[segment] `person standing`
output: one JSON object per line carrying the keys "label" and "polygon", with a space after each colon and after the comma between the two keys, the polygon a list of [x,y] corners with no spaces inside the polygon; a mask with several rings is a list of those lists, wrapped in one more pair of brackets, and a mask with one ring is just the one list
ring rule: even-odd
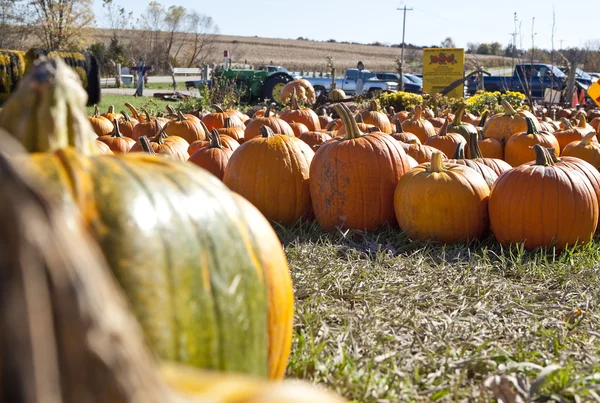
{"label": "person standing", "polygon": [[140,57],[138,63],[137,69],[138,79],[136,90],[134,96],[141,96],[143,95],[144,83],[145,65],[144,61],[142,57]]}
{"label": "person standing", "polygon": [[357,64],[358,73],[358,77],[356,81],[356,94],[361,96],[364,90],[364,77],[362,72],[364,69],[364,65],[362,61],[359,61]]}

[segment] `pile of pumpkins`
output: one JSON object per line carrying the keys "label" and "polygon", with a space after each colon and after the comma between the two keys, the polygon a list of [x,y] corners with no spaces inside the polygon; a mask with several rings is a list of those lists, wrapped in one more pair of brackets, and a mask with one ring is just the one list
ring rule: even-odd
{"label": "pile of pumpkins", "polygon": [[[337,118],[299,106],[294,90],[291,95],[291,105],[279,112],[274,111],[274,104],[256,111],[251,118],[236,110],[224,110],[218,107],[200,117],[171,113],[163,117],[149,117],[132,110],[147,128],[131,130],[131,144],[142,135],[153,136],[153,143],[161,142],[188,143],[189,161],[207,169],[260,210],[270,220],[289,226],[299,220],[316,218],[324,230],[351,229],[373,231],[386,225],[399,226],[411,239],[428,239],[446,243],[462,242],[484,237],[491,231],[499,242],[506,244],[523,242],[527,249],[552,246],[559,249],[588,242],[598,227],[600,187],[600,144],[597,138],[600,112],[563,110],[560,122],[549,118],[541,110],[538,117],[524,109],[515,110],[508,102],[503,102],[504,113],[478,116],[465,112],[464,105],[453,113],[434,111],[418,105],[414,110],[388,114],[379,110],[376,101],[355,115],[343,102],[334,105]],[[118,137],[118,124],[128,125],[131,120],[123,112],[112,130],[106,122],[104,131]],[[164,151],[155,145],[155,151],[181,159],[188,158],[185,152]],[[129,151],[144,150],[138,142]],[[100,116],[89,117],[95,127]],[[110,137],[98,137],[108,144]]]}
{"label": "pile of pumpkins", "polygon": [[[10,196],[0,232],[10,241],[4,246],[15,259],[3,260],[6,279],[25,287],[27,302],[24,306],[17,292],[5,293],[0,307],[28,313],[35,297],[34,315],[21,323],[45,336],[28,338],[33,352],[51,345],[55,341],[76,361],[62,373],[46,365],[48,376],[29,370],[25,343],[26,330],[0,329],[0,340],[19,340],[14,346],[1,345],[12,357],[2,367],[25,371],[11,374],[24,392],[45,395],[38,378],[46,380],[60,375],[61,387],[87,395],[86,399],[68,398],[56,401],[91,401],[122,402],[145,401],[252,402],[341,401],[338,397],[306,385],[270,384],[283,378],[291,348],[293,325],[293,288],[284,250],[269,222],[250,202],[227,188],[216,176],[187,162],[188,148],[205,140],[210,127],[217,132],[211,143],[223,147],[226,143],[208,117],[204,119],[206,128],[192,115],[174,114],[160,118],[131,110],[131,114],[85,116],[86,94],[76,74],[60,59],[41,58],[0,110],[0,139],[3,150],[0,162],[4,196]],[[140,398],[158,385],[173,388],[178,399]],[[173,367],[171,362],[217,372],[211,374]],[[239,119],[222,111],[220,127],[228,121],[239,127]],[[157,358],[167,366],[160,374],[147,365]],[[136,318],[143,333],[143,342],[130,335],[139,326],[131,324],[131,318]],[[15,173],[16,166],[30,184],[32,191],[22,192],[24,185]],[[116,397],[127,388],[139,398],[123,399]],[[20,150],[4,140],[8,137],[18,140]],[[127,298],[126,307],[115,298],[122,292]],[[0,398],[6,389],[0,372]],[[39,309],[55,309],[52,315],[43,315]],[[22,319],[11,312],[4,320]],[[56,299],[50,308],[44,297]],[[54,218],[44,227],[45,215]],[[35,282],[40,278],[53,281]]]}

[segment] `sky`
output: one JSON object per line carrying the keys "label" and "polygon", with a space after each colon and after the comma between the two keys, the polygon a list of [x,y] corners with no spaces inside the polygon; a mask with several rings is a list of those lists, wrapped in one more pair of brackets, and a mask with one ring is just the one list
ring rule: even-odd
{"label": "sky", "polygon": [[[405,6],[413,10],[406,13],[406,29],[405,42],[421,46],[440,45],[445,38],[451,37],[457,47],[466,47],[468,42],[483,43],[499,42],[505,46],[512,41],[511,33],[515,32],[514,13],[517,13],[516,41],[519,48],[531,48],[533,27],[535,48],[552,49],[552,34],[553,12],[555,16],[554,49],[585,46],[588,41],[600,41],[600,17],[590,2],[578,3],[531,0],[507,0],[492,2],[433,0],[429,1],[369,0],[228,0],[222,1],[186,0],[160,0],[164,6],[177,5],[211,16],[219,27],[220,34],[295,39],[299,37],[323,41],[331,39],[363,43],[398,44],[402,42],[402,22],[403,12],[397,9]],[[112,0],[139,16],[150,0]],[[94,0],[94,8],[98,24],[102,26],[104,15],[100,0]]]}

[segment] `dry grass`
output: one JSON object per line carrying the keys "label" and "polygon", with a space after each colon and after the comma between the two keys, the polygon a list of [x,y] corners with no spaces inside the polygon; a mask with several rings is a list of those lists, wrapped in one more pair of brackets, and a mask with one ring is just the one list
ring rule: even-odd
{"label": "dry grass", "polygon": [[[223,50],[228,50],[235,63],[243,63],[256,66],[268,64],[283,65],[291,71],[326,71],[326,56],[333,56],[337,69],[337,74],[343,74],[344,68],[355,67],[358,61],[362,60],[366,68],[372,71],[395,71],[396,67],[395,61],[399,57],[400,49],[384,46],[377,46],[343,43],[336,43],[286,39],[217,35],[214,54],[209,57],[213,63],[221,63],[223,59]],[[405,59],[408,64],[408,70],[412,72],[420,72],[422,67],[422,54],[421,50],[407,49],[405,53]],[[477,61],[487,67],[497,67],[510,66],[511,59],[498,56],[486,56],[476,55]],[[89,35],[96,40],[108,41],[110,37],[110,30],[95,29]],[[467,69],[473,68],[475,58],[471,55],[467,55],[466,59]]]}
{"label": "dry grass", "polygon": [[291,229],[277,228],[290,262],[296,293],[296,321],[293,351],[287,375],[321,383],[358,402],[490,401],[500,397],[520,393],[525,401],[600,401],[600,318],[598,314],[599,294],[600,244],[594,243],[582,249],[557,255],[549,251],[525,252],[519,248],[503,249],[491,239],[472,245],[444,246],[411,242],[395,229],[367,235],[355,232],[324,235],[315,224],[304,223]]}

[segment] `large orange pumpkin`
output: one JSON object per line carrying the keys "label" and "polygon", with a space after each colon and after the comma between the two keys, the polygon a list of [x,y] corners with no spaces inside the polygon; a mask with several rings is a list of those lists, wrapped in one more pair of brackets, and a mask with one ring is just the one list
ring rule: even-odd
{"label": "large orange pumpkin", "polygon": [[467,141],[461,134],[457,133],[448,133],[449,123],[447,119],[441,128],[440,133],[434,136],[427,138],[424,144],[435,148],[441,151],[446,155],[452,155],[454,154],[458,144],[466,145]]}
{"label": "large orange pumpkin", "polygon": [[292,224],[303,218],[308,218],[312,216],[311,196],[309,186],[309,168],[314,155],[313,150],[301,140],[293,136],[275,134],[269,126],[262,126],[260,130],[261,136],[246,142],[240,146],[230,158],[226,168],[223,181],[230,189],[244,197],[255,206],[270,220],[284,224]]}
{"label": "large orange pumpkin", "polygon": [[128,137],[132,137],[133,132],[133,128],[139,123],[136,119],[130,117],[124,110],[119,113],[123,116],[119,120],[118,119],[119,129],[124,136]]}
{"label": "large orange pumpkin", "polygon": [[527,131],[527,125],[526,118],[532,119],[535,129],[539,131],[541,128],[537,119],[531,112],[524,110],[515,110],[507,101],[503,100],[502,105],[504,109],[504,113],[496,114],[488,118],[483,129],[483,132],[486,137],[493,138],[506,142],[515,134],[521,133]]}
{"label": "large orange pumpkin", "polygon": [[254,138],[262,136],[260,130],[263,125],[267,126],[276,134],[281,134],[294,136],[293,130],[285,120],[271,115],[271,109],[277,104],[271,103],[267,108],[263,116],[253,118],[248,123],[245,129],[244,134],[245,142]]}
{"label": "large orange pumpkin", "polygon": [[498,242],[505,244],[524,242],[524,247],[529,250],[541,247],[556,247],[559,251],[566,247],[589,242],[596,229],[598,221],[598,198],[589,180],[580,172],[567,165],[554,162],[546,150],[538,144],[533,147],[536,155],[535,161],[521,165],[501,175],[491,190],[489,208],[491,228]]}
{"label": "large orange pumpkin", "polygon": [[316,98],[316,93],[313,86],[308,80],[302,79],[297,79],[299,80],[294,80],[285,84],[281,90],[280,95],[280,100],[284,103],[288,101],[292,98],[292,94],[295,92],[296,96],[302,103],[307,104],[311,104],[315,102]]}
{"label": "large orange pumpkin", "polygon": [[225,127],[217,129],[220,134],[226,135],[237,141],[240,144],[244,142],[244,129],[239,127],[235,127],[231,125],[231,118],[225,118]]}
{"label": "large orange pumpkin", "polygon": [[390,135],[395,139],[404,143],[412,144],[416,143],[421,144],[419,137],[412,133],[404,131],[402,125],[400,121],[396,120],[395,125],[395,131]]}
{"label": "large orange pumpkin", "polygon": [[422,117],[422,109],[420,105],[417,105],[415,109],[415,113],[414,117],[403,121],[402,126],[405,131],[413,133],[418,137],[420,141],[424,144],[428,138],[437,135],[433,126],[429,121]]}
{"label": "large orange pumpkin", "polygon": [[177,114],[177,118],[168,122],[164,127],[164,131],[170,136],[178,136],[184,139],[189,143],[199,140],[204,140],[207,134],[197,118],[190,118],[186,116],[180,111]]}
{"label": "large orange pumpkin", "polygon": [[197,165],[200,167],[205,169],[221,180],[222,180],[224,175],[227,164],[233,152],[231,149],[222,146],[219,133],[216,128],[214,129],[210,136],[211,141],[211,145],[197,151],[192,155],[190,157],[188,161]]}
{"label": "large orange pumpkin", "polygon": [[115,117],[113,124],[114,128],[112,135],[99,136],[97,140],[106,143],[113,153],[125,153],[129,151],[136,142],[132,139],[128,137],[123,136],[120,131],[118,121]]}
{"label": "large orange pumpkin", "polygon": [[[471,139],[469,143],[470,154],[469,158],[481,163],[491,168],[498,176],[508,170],[512,169],[512,166],[506,162],[502,159],[491,157],[485,157],[481,149],[480,150],[481,141],[478,141],[478,137],[476,133],[471,134]],[[492,139],[496,142],[498,140]]]}
{"label": "large orange pumpkin", "polygon": [[379,127],[381,132],[389,134],[393,133],[393,128],[386,114],[380,111],[376,100],[371,100],[369,105],[369,109],[363,111],[359,113],[362,117],[362,121],[366,124],[370,124],[374,126]]}
{"label": "large orange pumpkin", "polygon": [[345,104],[340,103],[333,106],[337,113],[343,119],[346,129],[346,137],[340,140],[335,139],[321,145],[315,154],[310,170],[310,185],[314,212],[317,220],[325,231],[334,231],[337,227],[364,230],[374,230],[389,223],[395,223],[393,203],[393,192],[400,177],[410,169],[409,162],[404,151],[398,142],[386,134],[378,132],[366,134],[361,133],[351,112]]}
{"label": "large orange pumpkin", "polygon": [[218,129],[225,127],[225,119],[229,117],[231,121],[230,122],[230,127],[236,127],[245,128],[244,122],[240,118],[234,111],[227,111],[223,110],[221,106],[216,104],[211,106],[216,111],[205,115],[202,119],[202,121],[206,126],[210,132],[214,128]]}
{"label": "large orange pumpkin", "polygon": [[88,117],[93,129],[97,136],[110,135],[114,129],[112,121],[107,119],[106,117],[100,115],[97,105],[94,105],[94,114]]}
{"label": "large orange pumpkin", "polygon": [[450,163],[444,164],[441,152],[434,152],[431,163],[421,164],[407,172],[399,181],[394,194],[394,204],[396,217],[399,225],[410,239],[431,239],[444,243],[453,243],[467,241],[483,237],[488,230],[488,200],[490,189],[482,177],[472,169],[462,165]]}
{"label": "large orange pumpkin", "polygon": [[153,150],[154,153],[174,159],[185,161],[189,160],[189,155],[187,151],[189,144],[182,138],[175,136],[168,136],[163,130],[154,137],[148,141],[148,146],[138,138],[138,142],[131,147],[130,152],[150,152],[149,147]]}
{"label": "large orange pumpkin", "polygon": [[295,92],[293,92],[291,98],[291,104],[290,109],[284,111],[280,114],[280,118],[284,120],[289,123],[295,122],[303,124],[307,127],[308,131],[313,131],[321,129],[319,118],[313,110],[309,108],[301,108],[299,107]]}
{"label": "large orange pumpkin", "polygon": [[315,150],[319,146],[324,143],[332,139],[330,135],[324,132],[320,131],[311,131],[303,133],[299,136],[299,139],[305,142],[311,149]]}
{"label": "large orange pumpkin", "polygon": [[447,161],[448,164],[454,164],[463,165],[468,167],[476,171],[485,181],[490,189],[499,176],[493,169],[482,163],[472,159],[467,159],[465,155],[465,143],[458,143],[456,149],[453,159]]}
{"label": "large orange pumpkin", "polygon": [[534,118],[526,117],[527,131],[513,136],[507,142],[505,148],[505,161],[514,167],[535,160],[535,151],[531,148],[538,143],[545,148],[555,148],[558,156],[560,152],[560,147],[556,138],[551,134],[542,131],[538,131],[534,124],[538,120]]}
{"label": "large orange pumpkin", "polygon": [[[558,141],[561,150],[565,148],[568,144],[574,141],[581,141],[585,135],[591,132],[594,133],[594,130],[587,124],[585,116],[581,113],[578,117],[578,123],[576,126],[572,126],[559,131],[555,131],[553,134]],[[595,136],[590,138],[590,141],[597,142]]]}
{"label": "large orange pumpkin", "polygon": [[[430,162],[434,152],[439,151],[439,150],[431,146],[418,143],[409,143],[400,142],[400,143],[406,154],[412,157],[420,164],[427,162]],[[447,156],[442,151],[443,159],[447,159]]]}

